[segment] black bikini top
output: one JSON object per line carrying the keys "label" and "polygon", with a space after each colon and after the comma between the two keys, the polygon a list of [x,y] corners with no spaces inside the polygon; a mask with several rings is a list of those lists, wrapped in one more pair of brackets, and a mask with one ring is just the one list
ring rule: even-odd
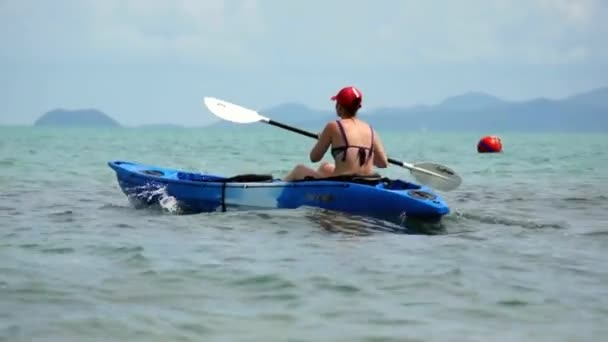
{"label": "black bikini top", "polygon": [[[346,161],[346,150],[349,148],[358,148],[358,157],[360,166],[362,166],[372,157],[373,153],[374,131],[370,125],[371,135],[371,143],[369,147],[354,145],[349,145],[343,126],[340,121],[341,120],[336,120],[345,144],[344,146],[334,147],[331,150],[332,155],[335,159],[339,153],[343,153],[342,161]],[[369,154],[366,152],[369,151]]]}

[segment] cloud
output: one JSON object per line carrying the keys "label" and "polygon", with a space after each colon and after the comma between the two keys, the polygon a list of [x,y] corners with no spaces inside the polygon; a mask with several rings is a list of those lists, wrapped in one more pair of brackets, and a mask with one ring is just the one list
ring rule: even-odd
{"label": "cloud", "polygon": [[137,61],[174,59],[180,61],[204,63],[239,62],[243,53],[242,44],[261,35],[264,31],[257,0],[241,0],[233,2],[230,7],[224,0],[207,0],[203,1],[187,0],[166,1],[156,0],[85,0],[76,2],[64,0],[37,3],[8,0],[0,4],[0,18],[12,28],[0,35],[3,45],[12,47],[8,55],[18,59],[25,56],[37,61],[42,55],[46,59],[75,61],[85,59],[99,61],[118,60]]}
{"label": "cloud", "polygon": [[172,62],[212,66],[286,68],[364,68],[410,66],[434,64],[561,64],[603,62],[608,56],[608,49],[604,41],[608,31],[605,19],[608,14],[608,3],[601,0],[545,0],[513,1],[509,0],[427,1],[385,0],[376,3],[365,0],[336,1],[310,0],[306,2],[243,0],[131,0],[31,1],[7,0],[0,3],[0,18],[5,28],[0,33],[1,57],[15,61],[79,63],[141,63]]}
{"label": "cloud", "polygon": [[580,26],[586,26],[593,22],[593,17],[602,7],[601,0],[536,0],[536,2],[543,10],[557,15],[563,19],[569,24],[572,24]]}
{"label": "cloud", "polygon": [[413,64],[470,63],[507,64],[557,64],[580,63],[603,60],[607,55],[606,45],[598,32],[608,33],[605,18],[608,13],[606,4],[600,1],[586,0],[537,0],[528,2],[497,0],[492,2],[471,0],[464,2],[429,1],[425,2],[403,2],[376,16],[382,19],[369,31],[362,30],[361,45],[366,48],[361,57],[379,50],[393,57],[393,63]]}

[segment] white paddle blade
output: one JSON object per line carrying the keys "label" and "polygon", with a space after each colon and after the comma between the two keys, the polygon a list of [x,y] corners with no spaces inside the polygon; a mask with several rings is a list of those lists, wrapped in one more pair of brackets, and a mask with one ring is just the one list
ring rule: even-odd
{"label": "white paddle blade", "polygon": [[[411,173],[415,177],[417,181],[430,187],[436,189],[443,191],[450,191],[456,189],[461,184],[462,180],[460,176],[453,170],[445,166],[430,162],[420,162],[413,164],[414,168],[410,169]],[[430,172],[439,176],[429,174]]]}
{"label": "white paddle blade", "polygon": [[255,111],[226,101],[211,97],[204,97],[204,105],[215,115],[227,121],[244,124],[264,121],[268,122],[270,120]]}

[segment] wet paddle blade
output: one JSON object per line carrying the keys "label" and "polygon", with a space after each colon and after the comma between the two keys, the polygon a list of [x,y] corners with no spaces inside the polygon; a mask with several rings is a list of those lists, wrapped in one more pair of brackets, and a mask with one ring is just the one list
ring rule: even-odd
{"label": "wet paddle blade", "polygon": [[[450,191],[456,189],[461,184],[462,180],[460,176],[453,170],[445,166],[431,162],[420,162],[413,164],[414,168],[410,169],[411,173],[417,181],[432,188],[443,191]],[[417,169],[425,170],[441,176],[441,177],[434,176]]]}
{"label": "wet paddle blade", "polygon": [[204,97],[204,105],[215,115],[224,120],[231,121],[231,122],[244,124],[262,121],[268,122],[270,120],[255,111],[226,101],[211,97]]}

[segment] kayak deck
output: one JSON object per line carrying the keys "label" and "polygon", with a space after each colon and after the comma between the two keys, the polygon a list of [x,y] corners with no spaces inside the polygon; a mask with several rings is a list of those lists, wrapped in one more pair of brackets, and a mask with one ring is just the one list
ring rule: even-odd
{"label": "kayak deck", "polygon": [[130,200],[142,205],[150,205],[159,201],[161,196],[171,196],[175,198],[182,212],[197,213],[203,212],[268,209],[294,209],[307,206],[378,218],[394,222],[403,220],[406,216],[436,221],[450,212],[449,208],[443,199],[427,187],[397,179],[391,179],[384,177],[344,176],[286,182],[267,174],[244,174],[228,177],[205,173],[200,173],[123,161],[111,161],[107,164],[114,170],[120,187]]}

